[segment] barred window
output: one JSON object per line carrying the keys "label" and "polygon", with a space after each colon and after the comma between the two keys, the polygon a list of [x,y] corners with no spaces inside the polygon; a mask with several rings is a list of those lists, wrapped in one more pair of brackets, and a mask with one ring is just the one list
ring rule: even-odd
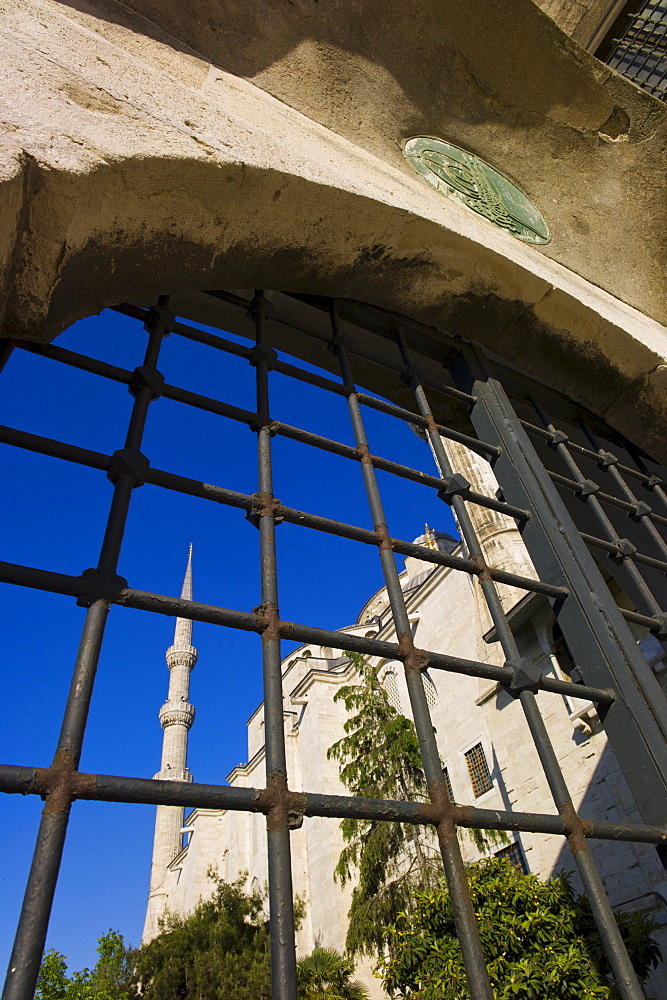
{"label": "barred window", "polygon": [[529,874],[529,869],[521,846],[518,842],[514,842],[494,853],[494,856],[498,858],[505,858],[511,865],[524,874]]}
{"label": "barred window", "polygon": [[396,711],[401,713],[401,703],[399,690],[396,675],[393,671],[389,671],[385,676],[382,683],[387,695],[389,702]]}
{"label": "barred window", "polygon": [[478,743],[465,753],[465,757],[471,780],[473,791],[476,798],[488,791],[493,787],[493,782],[489,769],[485,753],[481,742]]}
{"label": "barred window", "polygon": [[430,708],[434,708],[438,701],[436,689],[433,681],[429,675],[423,671],[422,675],[424,683],[424,689],[427,702]]}
{"label": "barred window", "polygon": [[448,795],[451,802],[455,801],[450,775],[447,767],[443,767],[443,775]]}

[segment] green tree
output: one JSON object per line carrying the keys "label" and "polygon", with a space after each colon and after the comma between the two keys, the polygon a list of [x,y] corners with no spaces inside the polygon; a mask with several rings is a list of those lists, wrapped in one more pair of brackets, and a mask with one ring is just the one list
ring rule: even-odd
{"label": "green tree", "polygon": [[268,923],[264,913],[265,895],[258,891],[244,892],[244,877],[230,884],[218,879],[217,889],[211,898],[200,903],[189,917],[168,916],[162,925],[161,933],[135,954],[135,981],[140,989],[143,1000],[249,1000],[270,1000],[270,948]]}
{"label": "green tree", "polygon": [[[467,873],[474,907],[495,996],[501,1000],[611,1000],[618,997],[587,900],[574,894],[566,876],[560,875],[545,883],[534,876],[520,873],[504,859],[495,858],[468,866]],[[462,956],[455,930],[448,890],[443,886],[418,892],[410,913],[402,913],[388,930],[391,947],[378,966],[389,994],[395,997],[408,997],[412,1000],[468,1000]],[[638,976],[643,980],[661,960],[660,950],[651,935],[655,925],[650,917],[640,914],[616,916]]]}
{"label": "green tree", "polygon": [[[381,954],[387,942],[386,926],[394,922],[399,912],[408,909],[417,889],[438,884],[442,878],[442,862],[435,837],[431,830],[409,824],[388,823],[384,821],[344,819],[340,825],[346,843],[334,873],[341,885],[354,881],[346,942],[350,954]],[[416,732],[413,722],[401,714],[392,706],[375,670],[358,654],[350,654],[360,676],[360,683],[339,688],[334,700],[343,702],[350,716],[344,726],[346,735],[329,749],[328,756],[339,761],[341,781],[356,796],[396,800],[425,801],[428,797]],[[486,837],[497,842],[506,842],[505,835],[472,833],[478,847],[484,847]]]}
{"label": "green tree", "polygon": [[354,969],[352,961],[340,955],[336,950],[328,948],[315,948],[312,953],[297,962],[297,972],[299,992],[299,1000],[368,1000],[368,991],[361,981],[351,979]]}
{"label": "green tree", "polygon": [[40,970],[36,992],[37,1000],[127,1000],[136,994],[132,984],[132,951],[126,948],[122,935],[111,929],[100,938],[96,948],[99,958],[92,970],[86,968],[74,973],[70,978],[67,974],[67,963],[65,957],[53,948],[45,953]]}
{"label": "green tree", "polygon": [[68,991],[72,982],[67,975],[67,963],[65,957],[54,949],[49,949],[44,955],[41,963],[36,992],[36,997],[40,1000],[68,1000]]}

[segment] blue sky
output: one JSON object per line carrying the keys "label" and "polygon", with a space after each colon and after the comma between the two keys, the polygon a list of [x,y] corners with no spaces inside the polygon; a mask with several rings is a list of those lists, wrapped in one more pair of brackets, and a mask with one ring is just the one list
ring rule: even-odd
{"label": "blue sky", "polygon": [[[73,970],[93,963],[96,939],[110,927],[121,931],[129,943],[138,944],[145,910],[154,817],[154,807],[90,802],[75,802],[47,944],[65,953]],[[248,611],[260,603],[257,533],[241,512],[146,485],[135,490],[118,571],[137,589],[178,595],[190,541],[194,543],[195,599]],[[6,763],[48,766],[54,750],[84,613],[70,598],[0,585],[5,708],[0,739],[0,759]],[[174,620],[128,609],[112,607],[81,764],[81,770],[151,777],[159,767],[162,734],[156,714],[166,695],[169,675],[163,655],[173,638]],[[96,563],[112,489],[104,473],[1,445],[3,477],[0,512],[4,526],[2,559],[75,575]],[[3,372],[0,423],[107,453],[121,447],[133,399],[125,386],[16,350]],[[196,623],[193,636],[200,658],[192,676],[191,699],[198,713],[190,736],[189,764],[196,781],[219,782],[246,756],[245,722],[262,698],[259,637]],[[382,583],[376,549],[283,523],[277,533],[282,618],[329,628],[351,624],[363,603]],[[143,449],[153,466],[247,493],[256,491],[255,438],[245,426],[161,398],[151,405]],[[284,504],[367,527],[371,526],[358,464],[278,437],[274,439],[275,493]],[[254,370],[244,361],[173,335],[164,341],[160,367],[168,382],[254,410]],[[1,796],[3,839],[0,879],[0,963],[5,971],[43,803],[37,797]],[[271,373],[272,416],[353,445],[345,399]],[[76,324],[57,339],[57,344],[129,369],[141,364],[146,335],[139,323],[108,310]],[[451,514],[430,489],[378,473],[391,534],[410,540],[422,533],[425,520],[440,530],[454,531]],[[433,473],[430,450],[405,424],[385,415],[364,409],[372,451]]]}

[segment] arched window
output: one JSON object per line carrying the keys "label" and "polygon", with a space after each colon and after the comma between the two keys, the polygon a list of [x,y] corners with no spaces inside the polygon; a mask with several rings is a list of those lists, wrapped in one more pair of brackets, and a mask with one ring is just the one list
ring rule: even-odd
{"label": "arched window", "polygon": [[389,702],[399,713],[402,712],[400,694],[398,686],[397,677],[396,673],[392,669],[383,676],[382,685],[387,695]]}
{"label": "arched window", "polygon": [[422,672],[425,693],[427,702],[430,708],[432,708],[436,706],[438,700],[437,691],[433,681],[427,672]]}

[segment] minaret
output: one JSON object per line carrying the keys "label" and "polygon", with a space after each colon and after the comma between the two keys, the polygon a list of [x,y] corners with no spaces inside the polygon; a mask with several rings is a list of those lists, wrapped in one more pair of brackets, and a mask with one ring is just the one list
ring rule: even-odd
{"label": "minaret", "polygon": [[[502,513],[469,503],[467,508],[486,561],[493,566],[535,579],[537,575],[516,523],[513,519]],[[494,498],[499,490],[499,485],[488,461],[461,444],[441,438],[453,468],[467,479],[473,491]],[[502,605],[506,613],[528,593],[519,588],[500,583],[497,587]]]}
{"label": "minaret", "polygon": [[[193,781],[187,767],[188,732],[195,717],[195,709],[189,702],[190,673],[197,660],[197,651],[192,645],[192,620],[179,618],[176,621],[174,643],[166,652],[166,659],[170,672],[168,698],[159,711],[159,719],[164,731],[161,768],[154,778],[158,780]],[[146,943],[159,932],[158,919],[164,909],[167,867],[181,850],[184,808],[177,806],[157,806],[148,907],[142,940]],[[180,598],[192,600],[192,546],[191,544]]]}

